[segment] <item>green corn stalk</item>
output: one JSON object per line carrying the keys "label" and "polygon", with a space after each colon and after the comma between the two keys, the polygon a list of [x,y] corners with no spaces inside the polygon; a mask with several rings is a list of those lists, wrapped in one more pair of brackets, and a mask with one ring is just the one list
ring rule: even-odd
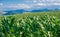
{"label": "green corn stalk", "polygon": [[59,37],[60,35],[60,19],[55,17],[56,16],[52,16],[52,17],[48,15],[43,15],[45,16],[27,16],[18,18],[14,16],[4,16],[0,21],[0,37]]}

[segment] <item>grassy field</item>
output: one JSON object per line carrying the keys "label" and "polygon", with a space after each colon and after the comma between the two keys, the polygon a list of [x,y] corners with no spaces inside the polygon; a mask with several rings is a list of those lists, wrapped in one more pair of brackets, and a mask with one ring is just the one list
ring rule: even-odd
{"label": "grassy field", "polygon": [[28,12],[21,14],[10,15],[6,15],[0,16],[0,37],[60,37],[60,11],[53,11],[51,12],[39,12],[35,13],[31,12],[33,13]]}

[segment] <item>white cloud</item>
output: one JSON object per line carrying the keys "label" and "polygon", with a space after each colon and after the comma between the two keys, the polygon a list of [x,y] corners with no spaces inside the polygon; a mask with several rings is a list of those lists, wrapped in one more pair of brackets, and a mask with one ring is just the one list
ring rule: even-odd
{"label": "white cloud", "polygon": [[57,0],[55,0],[41,0],[41,2],[53,2]]}
{"label": "white cloud", "polygon": [[0,10],[2,9],[3,10],[12,10],[21,9],[30,10],[38,8],[41,8],[54,5],[60,6],[60,3],[38,3],[34,4],[19,4],[13,5],[15,4],[4,6],[1,7]]}
{"label": "white cloud", "polygon": [[36,3],[37,2],[41,2],[39,3],[43,2],[47,3],[48,1],[49,3],[56,2],[54,3],[58,2],[56,3],[60,2],[60,0],[27,0],[25,1]]}
{"label": "white cloud", "polygon": [[52,3],[52,5],[59,5],[60,7],[60,3]]}
{"label": "white cloud", "polygon": [[38,3],[35,5],[40,6],[47,6],[47,4],[42,3]]}
{"label": "white cloud", "polygon": [[45,3],[50,2],[48,3],[56,2],[60,2],[60,0],[36,0],[42,2],[47,2]]}
{"label": "white cloud", "polygon": [[31,8],[31,6],[26,4],[15,4],[17,5],[12,5],[8,6],[8,8],[17,9],[27,9]]}
{"label": "white cloud", "polygon": [[0,3],[0,6],[3,6],[3,3]]}
{"label": "white cloud", "polygon": [[56,6],[60,6],[60,3],[38,3],[34,5],[39,6],[50,6],[55,5]]}
{"label": "white cloud", "polygon": [[35,0],[31,2],[35,3],[38,1]]}
{"label": "white cloud", "polygon": [[32,6],[25,4],[19,4],[16,6],[20,6],[19,7],[28,9],[32,7]]}
{"label": "white cloud", "polygon": [[0,3],[0,7],[3,6],[3,3]]}

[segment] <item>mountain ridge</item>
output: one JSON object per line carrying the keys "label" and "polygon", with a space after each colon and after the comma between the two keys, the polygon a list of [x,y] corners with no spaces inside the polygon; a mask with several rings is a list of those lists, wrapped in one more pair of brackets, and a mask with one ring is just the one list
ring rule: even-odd
{"label": "mountain ridge", "polygon": [[42,12],[53,11],[60,10],[60,9],[55,8],[57,9],[49,9],[45,8],[43,9],[36,9],[28,11],[29,10],[19,9],[15,10],[5,11],[3,11],[8,13],[4,14],[5,15],[17,14],[21,13],[19,14],[21,14],[25,12]]}

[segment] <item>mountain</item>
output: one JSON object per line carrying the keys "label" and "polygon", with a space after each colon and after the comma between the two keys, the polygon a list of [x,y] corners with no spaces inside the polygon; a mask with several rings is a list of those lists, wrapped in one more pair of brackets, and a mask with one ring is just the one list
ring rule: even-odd
{"label": "mountain", "polygon": [[60,10],[58,8],[52,9],[45,8],[41,9],[34,9],[29,11],[27,10],[22,9],[18,10],[14,10],[6,11],[3,11],[8,13],[4,14],[5,15],[17,14],[21,13],[19,14],[26,12],[44,12],[49,11],[53,11]]}
{"label": "mountain", "polygon": [[17,14],[25,12],[25,10],[21,9],[20,10],[16,10],[4,11],[8,13],[4,14],[5,15]]}
{"label": "mountain", "polygon": [[32,12],[39,12],[50,11],[49,9],[39,9],[35,10],[30,11]]}

